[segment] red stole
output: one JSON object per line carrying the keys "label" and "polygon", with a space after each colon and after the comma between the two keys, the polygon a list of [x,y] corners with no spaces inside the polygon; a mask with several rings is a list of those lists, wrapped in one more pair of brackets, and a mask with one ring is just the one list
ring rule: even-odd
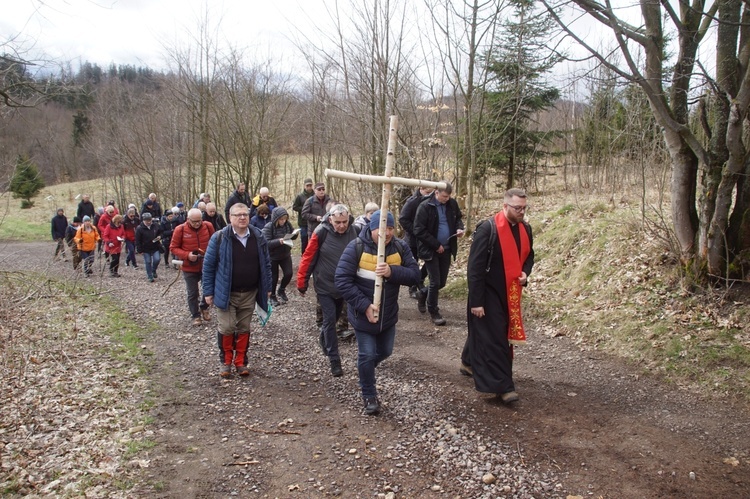
{"label": "red stole", "polygon": [[522,271],[522,264],[530,254],[530,245],[529,238],[523,223],[518,223],[520,239],[520,255],[508,221],[503,211],[499,211],[495,217],[498,238],[502,252],[505,275],[509,317],[508,334],[509,344],[514,345],[525,344],[526,340],[521,313],[521,303],[522,287],[519,281]]}

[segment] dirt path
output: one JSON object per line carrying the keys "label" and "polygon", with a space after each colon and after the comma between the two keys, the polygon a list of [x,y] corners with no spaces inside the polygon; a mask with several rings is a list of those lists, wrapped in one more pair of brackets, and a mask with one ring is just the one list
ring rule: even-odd
{"label": "dirt path", "polygon": [[[474,390],[470,379],[458,374],[457,364],[465,333],[464,303],[444,301],[440,304],[449,326],[436,329],[418,310],[404,289],[394,356],[379,367],[378,384],[385,410],[379,417],[362,416],[356,373],[356,345],[342,346],[344,377],[333,379],[315,340],[313,297],[290,293],[291,302],[275,311],[270,324],[253,332],[250,379],[219,379],[214,321],[201,327],[189,326],[181,278],[162,296],[177,271],[160,269],[158,282],[149,285],[142,270],[125,269],[123,279],[103,279],[103,284],[149,332],[146,347],[154,351],[153,388],[157,403],[153,410],[157,446],[150,451],[151,464],[133,492],[146,497],[327,497],[546,497],[663,498],[750,497],[750,414],[749,407],[706,394],[699,395],[675,388],[599,352],[581,349],[568,339],[536,330],[528,323],[530,344],[516,352],[516,377],[521,400],[511,409]],[[40,256],[52,248],[48,245],[23,245],[23,250]],[[488,486],[481,479],[490,472],[497,480]],[[724,461],[735,458],[737,466]]]}

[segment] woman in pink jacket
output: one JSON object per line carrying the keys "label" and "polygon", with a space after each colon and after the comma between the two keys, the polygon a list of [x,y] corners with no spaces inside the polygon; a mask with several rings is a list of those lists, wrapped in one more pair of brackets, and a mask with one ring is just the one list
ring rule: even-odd
{"label": "woman in pink jacket", "polygon": [[103,239],[105,252],[109,255],[110,269],[110,277],[121,277],[118,272],[120,256],[125,238],[125,230],[122,223],[123,217],[118,214],[113,217],[111,222],[104,228]]}

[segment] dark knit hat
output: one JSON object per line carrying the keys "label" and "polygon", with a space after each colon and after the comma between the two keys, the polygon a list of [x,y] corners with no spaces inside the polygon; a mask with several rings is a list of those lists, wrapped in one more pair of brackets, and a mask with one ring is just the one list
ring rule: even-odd
{"label": "dark knit hat", "polygon": [[[372,214],[370,221],[370,230],[378,229],[380,224],[381,210],[378,210]],[[395,227],[395,220],[393,215],[389,211],[387,214],[387,227]]]}

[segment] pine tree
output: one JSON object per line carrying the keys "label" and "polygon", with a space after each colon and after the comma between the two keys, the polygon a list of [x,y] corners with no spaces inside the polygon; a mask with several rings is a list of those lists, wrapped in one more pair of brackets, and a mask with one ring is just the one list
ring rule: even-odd
{"label": "pine tree", "polygon": [[10,182],[9,189],[13,194],[14,198],[23,200],[21,206],[22,209],[27,209],[32,207],[34,203],[31,201],[45,185],[43,180],[39,174],[37,167],[28,157],[20,155],[17,157],[15,170]]}

